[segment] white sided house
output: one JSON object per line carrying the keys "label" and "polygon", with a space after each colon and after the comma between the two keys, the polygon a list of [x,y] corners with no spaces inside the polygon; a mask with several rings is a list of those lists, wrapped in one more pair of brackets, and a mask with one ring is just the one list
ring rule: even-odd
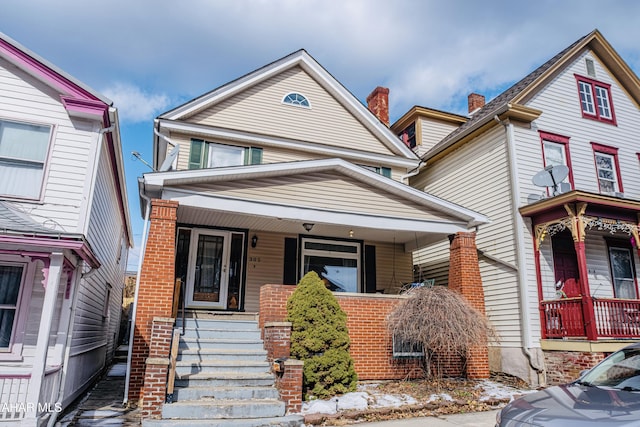
{"label": "white sided house", "polygon": [[[533,383],[552,383],[577,378],[579,371],[631,340],[640,340],[640,296],[638,292],[640,200],[640,80],[597,30],[583,37],[486,104],[482,95],[470,94],[468,117],[415,106],[391,128],[421,155],[425,167],[409,182],[416,188],[463,205],[487,216],[491,222],[478,228],[477,243],[487,314],[498,330],[502,341],[490,350],[492,370],[507,372]],[[448,250],[445,242],[416,252],[414,263],[439,281],[446,280]]]}
{"label": "white sided house", "polygon": [[132,241],[128,214],[117,112],[110,101],[4,35],[0,33],[0,425],[33,426],[52,422],[59,412],[82,393],[111,361],[117,344],[121,309],[121,298],[128,251]]}

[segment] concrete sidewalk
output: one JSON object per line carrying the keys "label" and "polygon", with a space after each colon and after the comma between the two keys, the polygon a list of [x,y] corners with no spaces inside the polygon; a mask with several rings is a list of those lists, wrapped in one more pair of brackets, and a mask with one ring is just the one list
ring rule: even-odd
{"label": "concrete sidewalk", "polygon": [[140,413],[139,409],[126,408],[123,403],[126,369],[126,363],[119,363],[113,365],[105,376],[98,381],[82,400],[72,406],[68,413],[56,423],[56,427],[87,426],[140,426]]}
{"label": "concrete sidewalk", "polygon": [[357,425],[365,425],[368,427],[451,427],[459,426],[464,427],[494,427],[496,423],[496,416],[499,410],[491,410],[493,411],[453,414],[434,417],[422,417],[403,419],[399,419],[379,422],[363,423]]}

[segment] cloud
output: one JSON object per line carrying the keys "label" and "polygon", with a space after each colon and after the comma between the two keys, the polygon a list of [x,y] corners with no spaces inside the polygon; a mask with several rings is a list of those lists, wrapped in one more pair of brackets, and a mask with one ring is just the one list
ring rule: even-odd
{"label": "cloud", "polygon": [[138,87],[127,83],[118,82],[100,91],[114,102],[114,106],[119,109],[119,117],[123,123],[130,123],[149,122],[159,114],[167,110],[172,103],[169,96],[164,94],[156,94],[145,92]]}

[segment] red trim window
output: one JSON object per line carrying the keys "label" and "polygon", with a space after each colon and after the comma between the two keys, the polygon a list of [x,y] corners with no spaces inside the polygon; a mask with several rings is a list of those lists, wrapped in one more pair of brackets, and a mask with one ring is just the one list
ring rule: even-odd
{"label": "red trim window", "polygon": [[541,140],[543,163],[544,167],[560,165],[566,165],[569,169],[568,176],[559,184],[558,189],[560,193],[570,191],[574,189],[574,185],[569,146],[569,137],[543,131],[539,131]]}
{"label": "red trim window", "polygon": [[618,158],[618,148],[607,146],[592,142],[596,170],[599,188],[600,193],[608,193],[624,192],[622,183]]}
{"label": "red trim window", "polygon": [[615,116],[611,94],[610,85],[586,77],[575,75],[577,82],[579,98],[583,117],[616,125]]}

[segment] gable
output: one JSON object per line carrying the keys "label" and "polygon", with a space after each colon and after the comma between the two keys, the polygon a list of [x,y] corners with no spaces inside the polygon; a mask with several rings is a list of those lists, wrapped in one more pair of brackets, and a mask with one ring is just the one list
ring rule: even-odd
{"label": "gable", "polygon": [[334,172],[329,171],[287,176],[236,180],[213,183],[206,183],[176,186],[172,189],[211,195],[218,197],[248,200],[269,204],[294,205],[301,208],[307,208],[352,213],[448,222],[460,222],[460,218],[455,218],[436,209],[422,205],[385,190],[366,185],[362,181]]}
{"label": "gable", "polygon": [[[304,70],[299,65],[284,71],[190,117],[186,121],[195,124],[227,128],[331,146],[345,147],[380,154],[391,155],[395,154],[374,135],[353,115]],[[309,108],[282,103],[283,98],[290,93],[300,93],[308,99],[310,104]]]}

